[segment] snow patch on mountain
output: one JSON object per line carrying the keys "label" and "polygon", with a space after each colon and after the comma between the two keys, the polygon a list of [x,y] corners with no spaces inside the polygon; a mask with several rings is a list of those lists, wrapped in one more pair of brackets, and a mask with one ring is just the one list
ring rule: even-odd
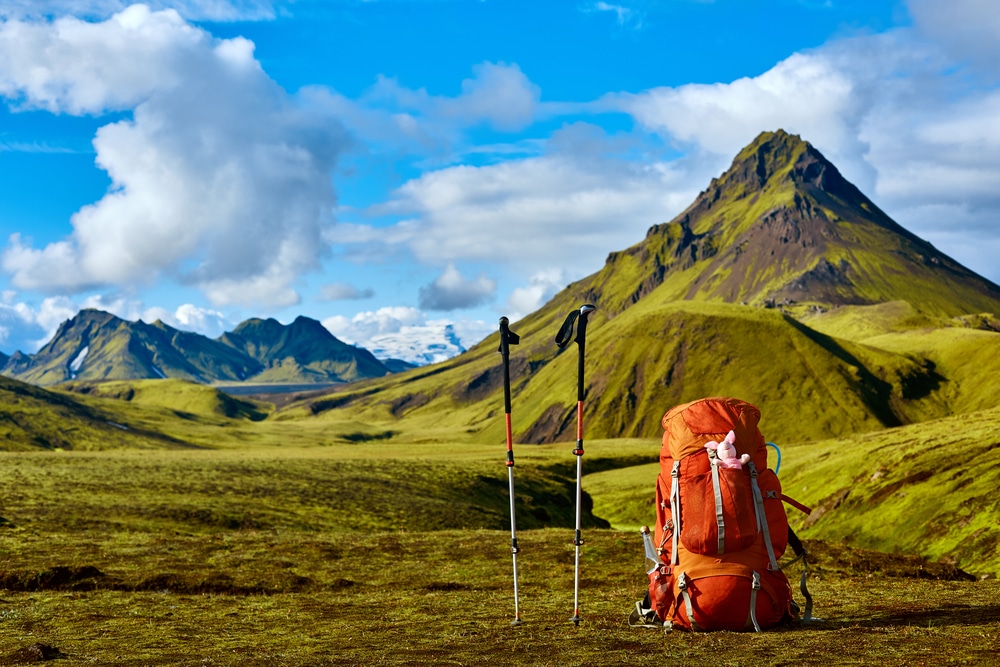
{"label": "snow patch on mountain", "polygon": [[458,322],[447,320],[427,320],[422,312],[414,308],[404,307],[394,307],[360,313],[349,319],[342,316],[335,316],[323,321],[324,326],[335,336],[345,342],[365,348],[380,360],[399,359],[419,365],[424,365],[444,361],[464,352],[469,347],[477,343],[492,331],[493,327],[479,320],[469,320]]}
{"label": "snow patch on mountain", "polygon": [[89,351],[89,345],[85,345],[76,355],[69,365],[69,369],[74,376],[78,373]]}

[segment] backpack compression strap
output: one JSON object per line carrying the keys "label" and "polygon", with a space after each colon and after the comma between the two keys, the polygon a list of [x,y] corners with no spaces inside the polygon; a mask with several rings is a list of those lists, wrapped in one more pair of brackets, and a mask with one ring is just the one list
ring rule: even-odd
{"label": "backpack compression strap", "polygon": [[671,473],[672,480],[671,485],[670,508],[671,506],[671,518],[673,525],[671,551],[671,565],[678,565],[678,557],[679,535],[681,528],[681,514],[679,484],[679,473],[680,461],[674,461]]}
{"label": "backpack compression strap", "polygon": [[770,567],[772,571],[776,571],[780,569],[775,556],[763,503],[763,498],[757,481],[758,473],[752,461],[747,463],[751,473],[751,483],[757,517],[758,528],[763,534],[764,540],[770,563]]}
{"label": "backpack compression strap", "polygon": [[757,619],[756,612],[756,604],[758,592],[761,587],[761,578],[759,573],[753,570],[752,577],[751,592],[749,617],[756,632],[761,632],[762,630]]}
{"label": "backpack compression strap", "polygon": [[800,579],[800,590],[805,601],[805,608],[801,622],[804,625],[820,619],[814,619],[812,615],[813,601],[812,597],[807,588],[807,578],[809,573],[808,554],[801,541],[789,525],[788,534],[788,542],[796,556],[793,560],[785,564],[783,567],[787,567],[799,559],[803,559],[803,569]]}

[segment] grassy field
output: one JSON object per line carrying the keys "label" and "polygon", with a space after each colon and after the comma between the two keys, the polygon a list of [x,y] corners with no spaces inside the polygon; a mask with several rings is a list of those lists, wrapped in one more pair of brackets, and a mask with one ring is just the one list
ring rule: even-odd
{"label": "grassy field", "polygon": [[210,535],[53,536],[20,541],[26,552],[15,558],[26,583],[22,590],[5,590],[0,607],[0,655],[11,656],[35,643],[55,647],[69,664],[202,665],[613,665],[880,664],[889,665],[990,664],[1000,647],[1000,587],[996,581],[933,580],[896,567],[898,560],[851,552],[845,565],[830,557],[815,572],[811,588],[824,623],[752,635],[732,633],[691,634],[627,628],[625,618],[634,600],[641,597],[645,580],[637,535],[600,529],[585,533],[580,627],[566,622],[572,611],[572,549],[569,530],[524,531],[519,559],[524,624],[514,628],[508,536],[500,531],[465,531],[319,534],[300,531],[239,531]]}
{"label": "grassy field", "polygon": [[[984,664],[1000,649],[1000,586],[995,579],[971,580],[952,565],[810,541],[816,563],[811,586],[823,624],[753,635],[726,633],[699,635],[627,628],[625,618],[646,587],[640,538],[635,531],[598,528],[600,521],[588,515],[584,536],[580,627],[571,625],[573,553],[569,496],[574,461],[567,444],[516,448],[522,626],[510,627],[513,609],[503,446],[366,444],[303,447],[292,445],[189,449],[7,452],[0,456],[0,664],[18,664],[43,653],[63,656],[58,664],[199,665],[362,665],[855,664]],[[606,516],[598,480],[615,471],[639,471],[656,456],[658,443],[638,440],[588,442],[585,488],[595,496],[594,516]]]}

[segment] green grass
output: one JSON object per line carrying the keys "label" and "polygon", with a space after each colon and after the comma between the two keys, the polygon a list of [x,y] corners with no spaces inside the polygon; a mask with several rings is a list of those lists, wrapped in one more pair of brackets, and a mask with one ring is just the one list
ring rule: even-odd
{"label": "green grass", "polygon": [[581,567],[581,626],[566,622],[572,611],[573,550],[570,530],[523,531],[520,535],[519,576],[523,625],[512,628],[513,602],[508,535],[500,531],[468,531],[319,534],[299,531],[231,531],[207,535],[99,534],[57,534],[17,540],[21,552],[2,555],[7,578],[20,576],[28,585],[4,592],[0,604],[0,656],[36,643],[57,647],[71,664],[186,665],[498,665],[879,664],[890,665],[942,664],[941,646],[949,646],[947,659],[959,664],[987,664],[999,649],[1000,613],[995,601],[1000,589],[995,580],[977,582],[930,579],[884,556],[807,544],[814,552],[838,555],[817,558],[811,588],[822,624],[751,635],[735,633],[698,634],[627,628],[624,617],[646,587],[637,535],[605,530],[587,531]]}
{"label": "green grass", "polygon": [[[876,660],[889,666],[936,662],[940,645],[951,645],[950,659],[976,664],[996,652],[1000,621],[997,582],[955,580],[957,571],[909,556],[882,554],[817,542],[809,544],[816,565],[811,588],[826,624],[754,635],[663,633],[626,628],[625,616],[646,588],[639,534],[601,528],[586,514],[582,560],[581,627],[571,625],[573,554],[571,497],[575,461],[569,443],[515,447],[522,627],[508,625],[513,613],[508,525],[507,478],[503,446],[475,444],[402,445],[389,443],[272,446],[231,444],[219,449],[0,452],[0,661],[37,642],[59,648],[67,664],[192,665],[490,664],[511,665],[616,664],[864,664]],[[617,471],[640,472],[658,453],[658,442],[641,440],[587,441],[584,488],[595,499],[594,515],[611,515],[599,481]],[[653,493],[649,478],[640,503]],[[786,461],[801,459],[792,447]],[[793,465],[787,478],[799,484]]]}

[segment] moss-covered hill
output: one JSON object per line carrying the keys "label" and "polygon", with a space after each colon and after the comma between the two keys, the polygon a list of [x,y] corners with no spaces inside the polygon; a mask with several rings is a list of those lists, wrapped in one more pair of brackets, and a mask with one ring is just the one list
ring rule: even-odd
{"label": "moss-covered hill", "polygon": [[[566,288],[541,309],[513,325],[522,343],[511,350],[515,438],[523,443],[573,439],[576,369],[575,346],[560,355],[552,339],[566,314],[586,302],[598,306],[588,331],[585,416],[589,437],[657,437],[659,418],[671,405],[709,395],[735,395],[759,405],[765,415],[764,428],[781,441],[811,440],[874,430],[997,405],[997,396],[980,378],[1000,370],[1000,355],[989,353],[1000,344],[994,313],[1000,313],[1000,288],[963,267],[895,224],[805,141],[780,131],[762,134],[676,220],[652,227],[643,242],[610,255],[604,269]],[[500,359],[495,336],[453,360],[381,380],[353,385],[285,409],[281,418],[321,416],[334,430],[359,427],[415,438],[503,439]]]}
{"label": "moss-covered hill", "polygon": [[157,448],[187,446],[186,442],[136,424],[113,403],[102,405],[89,404],[63,392],[54,392],[0,376],[0,450],[15,451],[44,449],[57,450],[91,450],[121,448]]}

